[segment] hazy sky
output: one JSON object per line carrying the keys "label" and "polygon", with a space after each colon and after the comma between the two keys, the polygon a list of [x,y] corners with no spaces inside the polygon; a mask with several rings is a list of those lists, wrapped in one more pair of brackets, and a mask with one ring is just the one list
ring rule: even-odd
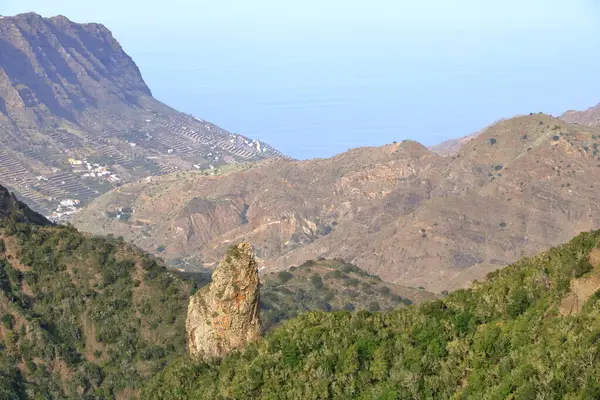
{"label": "hazy sky", "polygon": [[168,1],[106,0],[94,3],[80,0],[0,0],[0,14],[9,15],[32,10],[46,16],[62,14],[77,22],[103,22],[138,64],[155,96],[173,107],[211,121],[226,129],[266,141],[291,156],[302,158],[328,156],[361,145],[379,145],[410,138],[428,145],[449,138],[469,134],[500,118],[541,111],[557,115],[568,109],[581,109],[600,103],[600,0],[506,0],[502,1],[460,0],[422,0],[418,1],[384,0],[290,0],[214,1],[172,0]]}

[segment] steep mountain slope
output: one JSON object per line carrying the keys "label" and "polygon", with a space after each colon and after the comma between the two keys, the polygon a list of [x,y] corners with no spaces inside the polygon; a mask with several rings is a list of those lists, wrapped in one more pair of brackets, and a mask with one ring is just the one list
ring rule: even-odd
{"label": "steep mountain slope", "polygon": [[568,124],[558,119],[538,114],[501,121],[474,138],[452,157],[441,157],[417,143],[408,141],[379,148],[355,149],[330,159],[303,161],[277,160],[249,166],[244,170],[213,176],[197,173],[182,173],[141,181],[121,187],[103,196],[78,215],[74,223],[83,230],[119,235],[187,269],[200,261],[210,268],[221,257],[232,242],[247,240],[254,244],[267,271],[301,264],[308,259],[340,257],[388,281],[438,292],[463,286],[525,255],[533,255],[549,246],[563,243],[576,233],[600,227],[600,191],[599,128]]}
{"label": "steep mountain slope", "polygon": [[[144,381],[160,370],[166,361],[185,352],[185,311],[192,286],[168,271],[154,259],[135,247],[118,240],[86,237],[71,227],[53,225],[26,207],[11,200],[0,204],[0,399],[36,398],[55,399],[69,398],[126,399],[135,394]],[[0,188],[4,199],[5,188]]]}
{"label": "steep mountain slope", "polygon": [[564,113],[560,118],[570,123],[575,123],[584,125],[599,126],[600,124],[600,103],[597,106],[591,107],[584,111],[577,111],[571,110]]}
{"label": "steep mountain slope", "polygon": [[153,98],[136,65],[104,26],[97,24],[76,24],[63,17],[43,18],[34,13],[0,18],[0,182],[10,187],[36,209],[48,215],[54,211],[61,215],[70,211],[77,201],[84,203],[117,185],[151,175],[158,175],[175,171],[257,160],[280,155],[277,151],[260,142],[227,132],[208,122],[177,112]]}
{"label": "steep mountain slope", "polygon": [[[197,364],[187,359],[182,359],[157,376],[141,393],[147,399],[326,399],[595,399],[600,396],[600,348],[597,341],[600,336],[600,231],[582,234],[563,247],[548,251],[532,259],[524,259],[509,267],[492,273],[488,281],[469,290],[460,290],[443,299],[389,313],[311,313],[289,321],[240,353],[232,353],[219,362]],[[564,308],[565,300],[579,298],[580,306],[577,310]]]}

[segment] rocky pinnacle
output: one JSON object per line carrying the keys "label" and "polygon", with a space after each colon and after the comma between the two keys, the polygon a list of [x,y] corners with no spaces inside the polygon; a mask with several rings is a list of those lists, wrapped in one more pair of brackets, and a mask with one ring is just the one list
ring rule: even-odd
{"label": "rocky pinnacle", "polygon": [[251,245],[247,243],[241,243],[230,248],[212,276],[212,283],[206,286],[193,295],[190,299],[186,324],[189,352],[193,358],[205,360],[222,357],[233,349],[238,349],[259,338],[261,330],[261,324],[259,314],[259,280],[257,268]]}

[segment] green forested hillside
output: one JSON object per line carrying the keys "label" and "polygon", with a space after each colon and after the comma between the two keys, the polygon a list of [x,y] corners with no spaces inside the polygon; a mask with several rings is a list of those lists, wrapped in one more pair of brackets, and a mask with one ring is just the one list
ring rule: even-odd
{"label": "green forested hillside", "polygon": [[[253,399],[446,399],[589,399],[600,398],[600,244],[600,231],[581,234],[570,243],[491,274],[488,281],[431,302],[386,313],[356,312],[308,312],[269,332],[262,340],[217,362],[197,364],[187,358],[184,321],[188,298],[194,286],[165,269],[159,261],[119,239],[87,237],[68,226],[53,226],[5,196],[0,221],[0,399]],[[363,290],[360,304],[369,306],[366,282],[380,303],[395,300],[381,282],[357,269],[344,273],[344,262],[336,266],[325,260],[295,269],[290,276],[265,276],[264,293],[264,303],[276,319],[294,303],[299,288],[310,285],[305,297],[294,305],[300,312],[328,302],[332,309],[341,307],[354,274]]]}
{"label": "green forested hillside", "polygon": [[232,353],[219,362],[195,364],[184,358],[174,363],[152,380],[142,393],[143,399],[352,399],[600,399],[600,294],[594,291],[600,288],[599,258],[596,249],[600,244],[600,232],[582,234],[568,244],[531,259],[526,259],[490,275],[487,282],[476,284],[473,289],[458,291],[443,299],[387,313],[312,312],[290,320],[241,352]]}
{"label": "green forested hillside", "polygon": [[[120,239],[85,236],[70,226],[56,226],[32,211],[0,187],[0,377],[0,399],[38,398],[43,399],[128,399],[136,396],[140,387],[169,362],[186,353],[185,319],[188,300],[195,286],[164,268],[160,261]],[[386,309],[433,296],[419,290],[387,285],[356,267],[339,261],[322,260],[301,266],[294,271],[265,277],[262,292],[264,296],[261,312],[267,331],[276,323],[310,310],[328,309],[379,307]]]}
{"label": "green forested hillside", "polygon": [[0,219],[0,399],[127,399],[135,397],[140,386],[170,360],[185,353],[185,312],[192,285],[169,272],[154,259],[136,248],[119,240],[86,237],[71,227],[33,224],[22,210],[14,208]]}
{"label": "green forested hillside", "polygon": [[[309,260],[297,267],[293,266],[286,270],[268,273],[261,276],[260,299],[260,309],[263,331],[267,332],[282,322],[309,311],[358,311],[362,310],[379,311],[388,311],[434,299],[436,295],[423,289],[411,288],[383,281],[378,276],[370,274],[353,264],[338,258],[331,260],[327,259]],[[211,282],[210,270],[200,272],[188,272],[180,273],[183,277],[194,281],[199,288]]]}
{"label": "green forested hillside", "polygon": [[423,290],[406,287],[382,281],[378,276],[370,274],[356,266],[341,259],[320,259],[315,261],[310,260],[297,267],[292,267],[286,271],[272,272],[261,277],[261,320],[266,331],[282,321],[287,320],[307,311],[358,311],[362,310],[379,311],[387,311],[436,298],[434,294]]}

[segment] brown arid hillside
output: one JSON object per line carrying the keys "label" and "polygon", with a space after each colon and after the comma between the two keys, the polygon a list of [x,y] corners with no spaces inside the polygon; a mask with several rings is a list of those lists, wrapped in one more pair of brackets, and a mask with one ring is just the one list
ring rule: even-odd
{"label": "brown arid hillside", "polygon": [[416,142],[409,141],[377,148],[358,148],[332,158],[306,161],[272,160],[214,176],[189,172],[142,180],[107,193],[76,216],[74,224],[83,230],[120,235],[184,268],[190,268],[200,263],[212,268],[231,244],[246,239],[255,245],[259,262],[268,271],[286,269],[310,259],[340,257],[388,281],[437,292],[462,287],[520,258],[564,242],[574,235],[600,226],[600,128],[571,124],[549,116],[537,114],[507,120],[493,126],[470,141],[453,157],[441,157]]}
{"label": "brown arid hillside", "polygon": [[76,24],[62,16],[47,18],[32,13],[0,18],[0,182],[14,191],[37,211],[58,218],[63,217],[88,201],[116,186],[151,175],[159,175],[181,170],[198,169],[281,156],[278,152],[261,142],[228,132],[206,121],[178,112],[154,99],[137,66],[125,52],[106,27],[99,24]]}
{"label": "brown arid hillside", "polygon": [[450,139],[442,142],[436,145],[428,147],[430,150],[441,156],[450,156],[460,151],[462,147],[478,136],[482,133],[489,129],[500,122],[504,121],[506,119],[501,119],[472,134],[455,139]]}
{"label": "brown arid hillside", "polygon": [[583,125],[598,126],[600,125],[600,103],[597,106],[591,107],[584,111],[577,111],[571,110],[564,113],[560,118],[569,123],[574,123]]}
{"label": "brown arid hillside", "polygon": [[[428,147],[434,152],[442,156],[450,156],[460,151],[463,146],[479,135],[492,127],[496,124],[505,120],[504,118],[486,127],[485,128],[470,135],[464,136],[457,139],[450,139],[436,145]],[[559,118],[570,124],[578,124],[592,126],[600,126],[600,104],[599,104],[584,111],[570,110],[562,114]]]}

